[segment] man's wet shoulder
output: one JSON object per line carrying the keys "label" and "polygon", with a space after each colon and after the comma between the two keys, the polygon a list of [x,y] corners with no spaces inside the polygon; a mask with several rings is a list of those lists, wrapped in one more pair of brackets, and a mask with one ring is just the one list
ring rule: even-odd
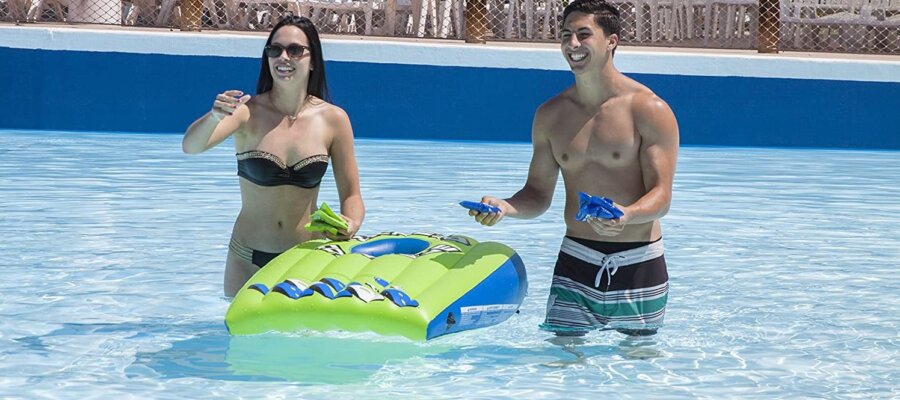
{"label": "man's wet shoulder", "polygon": [[566,111],[577,106],[574,97],[574,92],[571,90],[566,90],[552,97],[543,103],[538,109],[538,113],[550,116]]}

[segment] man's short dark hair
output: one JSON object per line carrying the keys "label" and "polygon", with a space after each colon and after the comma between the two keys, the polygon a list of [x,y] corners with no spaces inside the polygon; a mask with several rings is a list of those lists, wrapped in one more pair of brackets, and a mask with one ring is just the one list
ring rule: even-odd
{"label": "man's short dark hair", "polygon": [[621,38],[621,18],[620,13],[616,7],[603,0],[573,0],[564,8],[562,21],[564,22],[569,14],[573,12],[579,12],[593,15],[596,23],[603,30],[605,35],[609,36],[615,34]]}

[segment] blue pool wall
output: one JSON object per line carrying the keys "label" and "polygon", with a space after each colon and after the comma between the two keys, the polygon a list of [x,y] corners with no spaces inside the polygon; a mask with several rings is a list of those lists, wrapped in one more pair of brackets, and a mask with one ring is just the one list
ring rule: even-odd
{"label": "blue pool wall", "polygon": [[[254,93],[265,34],[191,33],[0,25],[0,84],[6,101],[0,112],[0,130],[182,133],[191,122],[208,110],[215,94],[229,88]],[[656,50],[621,48],[614,59],[620,70],[650,87],[672,107],[679,122],[682,145],[699,145],[900,149],[900,57],[861,59],[815,56],[761,55],[751,53]],[[324,42],[328,79],[334,101],[349,113],[357,138],[440,139],[529,142],[533,112],[541,103],[574,82],[556,45],[476,45],[355,39],[327,38]]]}

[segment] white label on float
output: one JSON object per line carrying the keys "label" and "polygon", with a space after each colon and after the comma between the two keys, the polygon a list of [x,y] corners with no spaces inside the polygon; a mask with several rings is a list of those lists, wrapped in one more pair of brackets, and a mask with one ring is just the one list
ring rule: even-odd
{"label": "white label on float", "polygon": [[483,326],[496,324],[501,322],[517,309],[519,305],[513,304],[492,304],[485,305],[461,307],[460,312],[460,318],[459,325],[462,326],[476,325]]}

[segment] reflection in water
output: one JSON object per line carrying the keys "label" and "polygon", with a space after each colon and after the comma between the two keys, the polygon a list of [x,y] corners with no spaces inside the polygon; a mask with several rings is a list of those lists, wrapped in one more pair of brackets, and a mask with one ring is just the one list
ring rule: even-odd
{"label": "reflection in water", "polygon": [[661,344],[655,340],[653,336],[626,336],[619,344],[619,348],[621,356],[629,360],[650,360],[658,358],[663,358],[669,355],[660,348]]}
{"label": "reflection in water", "polygon": [[575,359],[564,359],[544,364],[545,366],[557,368],[563,368],[575,365],[582,365],[586,363],[585,353],[576,346],[584,346],[587,342],[584,336],[580,336],[558,335],[546,340],[548,343],[557,346],[566,353],[573,355]]}
{"label": "reflection in water", "polygon": [[405,341],[388,342],[347,338],[332,338],[317,336],[300,337],[272,334],[231,337],[225,361],[236,375],[247,376],[262,376],[280,378],[294,382],[342,384],[364,381],[387,363],[434,355],[446,350],[438,346],[426,345]]}
{"label": "reflection in water", "polygon": [[165,378],[193,377],[226,380],[261,381],[286,381],[304,384],[346,384],[363,382],[388,362],[430,355],[442,351],[438,346],[425,346],[410,342],[382,342],[352,338],[333,338],[317,336],[296,336],[276,333],[246,336],[230,336],[222,330],[216,334],[208,334],[173,343],[171,348],[159,352],[138,354],[134,364],[148,366]]}
{"label": "reflection in water", "polygon": [[[624,335],[624,339],[619,342],[618,346],[602,346],[592,345],[587,336],[569,335],[561,335],[548,338],[546,342],[565,352],[563,359],[541,364],[548,367],[561,368],[584,365],[593,357],[610,357],[616,355],[628,360],[649,360],[667,357],[667,353],[660,349],[660,344],[651,336],[638,336]],[[616,335],[611,329],[603,330],[602,335]]]}
{"label": "reflection in water", "polygon": [[[326,334],[263,336],[237,340],[228,336],[221,321],[228,304],[217,298],[221,292],[222,259],[240,199],[234,176],[233,146],[220,145],[200,157],[182,155],[179,135],[0,132],[5,159],[0,165],[0,255],[8,278],[0,286],[0,379],[0,398],[174,397],[203,398],[238,393],[246,397],[298,397],[288,380],[307,382],[366,380],[357,386],[304,384],[302,397],[361,397],[444,398],[463,387],[470,398],[592,398],[610,391],[623,398],[741,398],[752,392],[756,397],[897,398],[898,321],[896,265],[900,257],[900,184],[900,159],[896,152],[713,148],[683,148],[671,213],[664,218],[672,295],[665,329],[651,339],[628,338],[616,332],[597,332],[568,347],[548,343],[550,335],[540,330],[561,236],[564,202],[558,197],[542,219],[505,221],[502,228],[487,229],[466,219],[454,201],[473,198],[489,187],[494,194],[515,193],[527,172],[530,145],[502,143],[442,143],[360,140],[358,150],[362,187],[370,212],[364,234],[390,230],[454,233],[504,243],[519,252],[528,267],[530,290],[519,316],[493,328],[473,331],[426,344],[393,343],[391,339]],[[337,199],[332,174],[326,174],[321,199]],[[369,359],[375,348],[398,346],[406,350]]]}
{"label": "reflection in water", "polygon": [[371,336],[353,337],[338,333],[334,335],[312,333],[308,335],[275,333],[245,336],[230,336],[220,323],[212,322],[172,325],[159,320],[116,324],[67,324],[45,335],[21,337],[13,340],[32,353],[48,355],[54,339],[75,336],[106,337],[133,340],[151,337],[158,339],[168,336],[170,344],[163,350],[136,352],[134,361],[125,369],[125,376],[130,379],[152,378],[161,379],[198,378],[226,381],[278,381],[304,385],[327,384],[345,385],[366,382],[376,373],[392,363],[403,363],[420,357],[436,364],[466,364],[476,359],[495,366],[516,363],[554,368],[566,368],[590,365],[593,358],[606,360],[618,357],[633,360],[647,360],[667,356],[652,337],[626,337],[617,345],[602,344],[591,341],[617,333],[605,332],[583,336],[552,336],[544,341],[549,345],[532,348],[524,348],[492,345],[478,346],[452,346],[443,340],[425,343],[411,342],[402,338],[388,338]]}
{"label": "reflection in water", "polygon": [[[112,324],[86,324],[68,323],[46,335],[22,337],[13,340],[30,352],[47,356],[53,347],[47,343],[57,338],[76,336],[115,337],[126,335],[125,339],[137,339],[141,337],[172,338],[171,345],[163,350],[137,353],[133,362],[125,370],[127,377],[133,379],[151,375],[162,379],[195,378],[235,381],[286,381],[303,384],[347,384],[365,381],[382,367],[393,361],[403,361],[418,357],[434,356],[450,349],[445,346],[410,342],[405,339],[361,338],[287,335],[277,333],[247,336],[230,336],[221,323],[202,323],[175,325],[159,321]],[[178,340],[186,336],[192,336],[188,339]]]}

